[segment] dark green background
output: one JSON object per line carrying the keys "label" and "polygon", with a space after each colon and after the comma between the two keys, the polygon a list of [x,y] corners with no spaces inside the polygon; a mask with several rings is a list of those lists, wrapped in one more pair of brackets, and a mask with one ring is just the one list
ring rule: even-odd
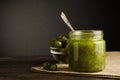
{"label": "dark green background", "polygon": [[71,23],[75,29],[100,29],[104,31],[104,39],[106,40],[107,46],[107,51],[111,51],[112,50],[116,51],[120,50],[119,43],[119,23],[118,21],[119,13],[118,3],[116,2],[101,0],[0,0],[0,56],[31,56],[46,55],[50,55],[49,48],[49,44],[50,40],[59,35],[62,34],[68,33],[70,30],[64,23],[60,17],[61,11],[64,11]]}

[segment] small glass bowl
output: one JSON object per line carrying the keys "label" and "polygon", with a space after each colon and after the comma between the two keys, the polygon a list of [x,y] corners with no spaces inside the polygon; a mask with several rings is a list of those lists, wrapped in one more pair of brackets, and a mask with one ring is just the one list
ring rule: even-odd
{"label": "small glass bowl", "polygon": [[65,48],[58,48],[50,47],[50,52],[52,55],[55,61],[57,61],[59,63],[67,63],[68,61],[68,56],[66,51]]}

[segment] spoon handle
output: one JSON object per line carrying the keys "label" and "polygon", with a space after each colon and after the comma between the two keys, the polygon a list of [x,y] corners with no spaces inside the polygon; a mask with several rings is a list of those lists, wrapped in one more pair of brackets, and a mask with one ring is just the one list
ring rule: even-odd
{"label": "spoon handle", "polygon": [[72,26],[64,13],[65,12],[61,12],[61,17],[62,19],[66,24],[72,31],[75,31],[73,27]]}

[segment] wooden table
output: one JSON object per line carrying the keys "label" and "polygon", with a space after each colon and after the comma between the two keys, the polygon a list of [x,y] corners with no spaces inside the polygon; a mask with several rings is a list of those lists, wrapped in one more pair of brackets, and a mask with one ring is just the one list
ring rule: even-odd
{"label": "wooden table", "polygon": [[[34,66],[40,66],[42,62],[47,61],[52,61],[50,62],[55,61],[51,58],[53,57],[47,56],[40,57],[42,56],[38,57],[3,57],[5,58],[1,57],[0,60],[0,80],[109,80],[107,79],[112,80],[116,80],[113,78],[106,78],[102,77],[86,76],[79,75],[75,76],[73,75],[57,74],[41,73],[36,73],[31,71],[30,68]],[[109,52],[106,53],[109,55]],[[114,53],[116,53],[115,51]]]}

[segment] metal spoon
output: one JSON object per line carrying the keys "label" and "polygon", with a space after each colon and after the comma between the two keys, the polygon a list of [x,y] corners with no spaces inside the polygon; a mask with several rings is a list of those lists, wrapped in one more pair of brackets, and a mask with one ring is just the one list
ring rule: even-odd
{"label": "metal spoon", "polygon": [[64,13],[65,12],[61,12],[61,17],[62,19],[69,28],[73,31],[75,31],[73,27],[72,26]]}

